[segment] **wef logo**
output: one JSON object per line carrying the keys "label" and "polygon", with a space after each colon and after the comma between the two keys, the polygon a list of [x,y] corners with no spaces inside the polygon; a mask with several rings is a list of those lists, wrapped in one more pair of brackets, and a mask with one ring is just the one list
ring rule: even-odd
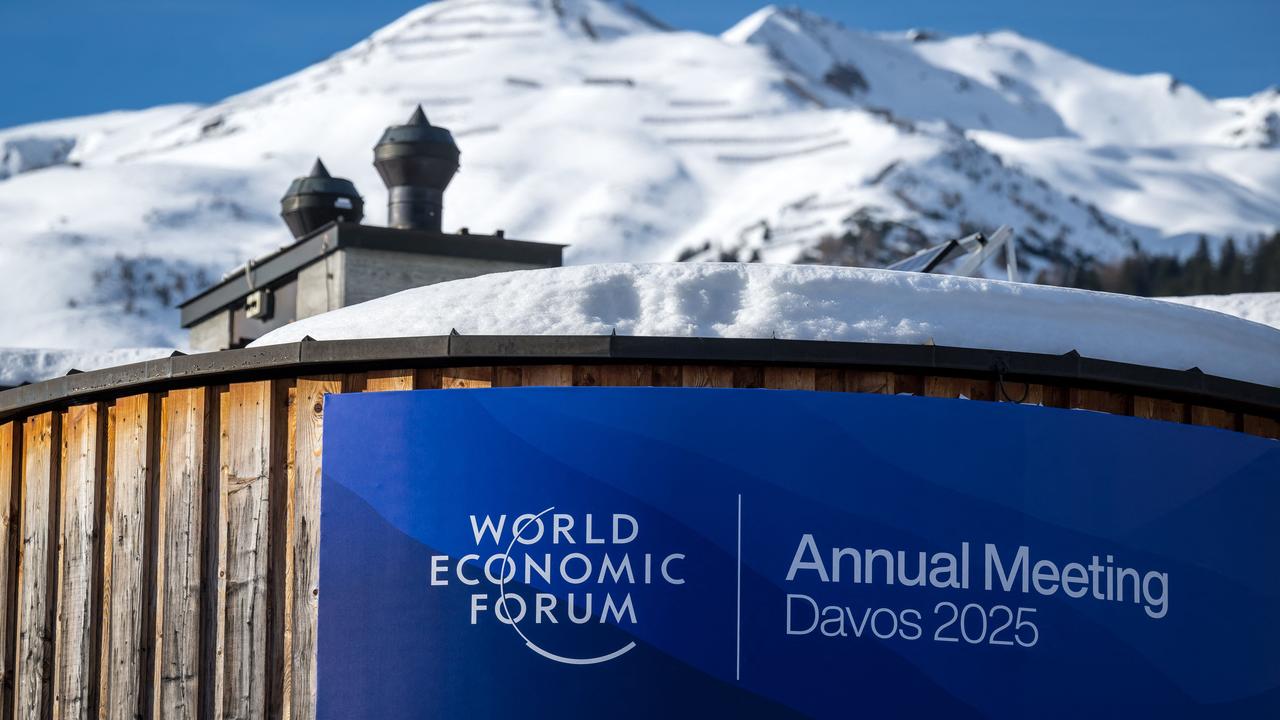
{"label": "wef logo", "polygon": [[454,583],[469,587],[469,622],[472,626],[493,622],[508,626],[525,646],[547,660],[570,665],[590,665],[613,661],[635,648],[634,633],[644,620],[645,602],[657,590],[685,585],[683,569],[686,556],[680,552],[640,550],[641,522],[630,513],[558,512],[555,505],[536,513],[467,515],[474,551],[457,556],[432,555],[430,585],[442,588]]}

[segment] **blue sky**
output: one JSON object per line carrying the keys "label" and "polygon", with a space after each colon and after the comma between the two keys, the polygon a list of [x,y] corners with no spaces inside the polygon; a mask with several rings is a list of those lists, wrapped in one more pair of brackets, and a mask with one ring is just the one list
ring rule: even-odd
{"label": "blue sky", "polygon": [[[353,43],[417,5],[416,0],[201,0],[0,0],[0,128],[50,118],[176,102],[210,102],[303,68]],[[1129,72],[1169,72],[1211,96],[1250,94],[1280,81],[1280,0],[994,0],[987,2],[947,0],[892,0],[885,2],[806,0],[793,3],[859,28],[883,30],[925,27],[956,34],[1009,27],[1100,64]],[[765,3],[758,0],[637,0],[639,4],[675,26],[717,33]]]}

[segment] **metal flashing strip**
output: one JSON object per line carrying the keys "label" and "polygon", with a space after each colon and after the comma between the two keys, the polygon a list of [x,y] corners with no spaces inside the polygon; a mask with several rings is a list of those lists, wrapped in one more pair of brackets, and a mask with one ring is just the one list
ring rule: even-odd
{"label": "metal flashing strip", "polygon": [[1180,371],[1086,358],[1074,352],[1058,355],[933,346],[799,340],[612,336],[446,336],[352,340],[314,341],[172,357],[80,373],[0,391],[0,420],[47,406],[73,403],[149,390],[328,372],[465,364],[524,364],[582,362],[641,362],[695,364],[764,364],[862,367],[907,372],[1007,378],[1016,381],[1066,381],[1092,386],[1105,386],[1238,408],[1280,417],[1280,388],[1207,375],[1195,368]]}

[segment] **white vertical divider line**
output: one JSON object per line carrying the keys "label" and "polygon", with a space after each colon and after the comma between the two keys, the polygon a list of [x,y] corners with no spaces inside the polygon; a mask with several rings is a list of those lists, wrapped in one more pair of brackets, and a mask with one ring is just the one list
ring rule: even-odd
{"label": "white vertical divider line", "polygon": [[742,560],[742,496],[740,492],[737,497],[737,569],[736,594],[735,663],[735,680],[740,681],[741,635],[741,594]]}

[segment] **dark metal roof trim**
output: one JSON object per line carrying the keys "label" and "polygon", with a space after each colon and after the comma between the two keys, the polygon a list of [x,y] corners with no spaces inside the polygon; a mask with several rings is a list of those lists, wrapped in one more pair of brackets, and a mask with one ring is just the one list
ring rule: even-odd
{"label": "dark metal roof trim", "polygon": [[172,357],[81,373],[0,391],[0,419],[47,407],[174,387],[327,372],[355,371],[410,366],[596,362],[753,363],[880,368],[909,372],[968,375],[1031,381],[1067,381],[1087,385],[1116,387],[1213,405],[1228,406],[1275,417],[1280,415],[1280,388],[1206,375],[1197,369],[1179,371],[1085,358],[1075,352],[1055,355],[935,346],[794,340],[609,336],[445,336],[355,340],[315,341]]}
{"label": "dark metal roof trim", "polygon": [[244,267],[232,272],[223,280],[180,304],[182,327],[188,327],[233,304],[249,294],[251,288],[265,287],[291,275],[340,248],[359,248],[550,266],[561,266],[564,245],[516,240],[498,236],[469,234],[463,235],[388,228],[341,222],[327,224],[294,243],[256,261],[249,268],[250,276],[246,279]]}

